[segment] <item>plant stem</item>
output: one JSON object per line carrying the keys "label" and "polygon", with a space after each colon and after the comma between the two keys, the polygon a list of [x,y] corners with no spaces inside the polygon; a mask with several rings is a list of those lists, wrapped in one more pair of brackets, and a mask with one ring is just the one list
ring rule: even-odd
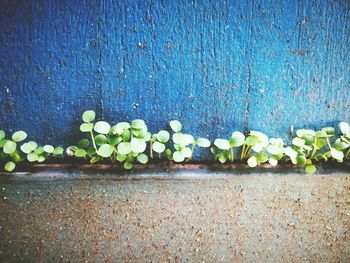
{"label": "plant stem", "polygon": [[97,154],[97,149],[94,137],[93,131],[91,129],[90,133],[93,145],[94,148]]}
{"label": "plant stem", "polygon": [[158,153],[158,158],[161,159],[161,153]]}
{"label": "plant stem", "polygon": [[188,157],[188,161],[191,160],[195,147],[195,143],[193,143],[191,149],[191,154],[189,158]]}
{"label": "plant stem", "polygon": [[350,146],[346,154],[345,155],[345,159],[347,159],[349,157],[350,153]]}
{"label": "plant stem", "polygon": [[245,144],[243,144],[243,147],[241,153],[241,162],[243,160],[245,148]]}
{"label": "plant stem", "polygon": [[329,137],[326,137],[326,140],[329,147],[329,151],[330,150],[332,149],[329,139]]}
{"label": "plant stem", "polygon": [[231,147],[230,150],[230,159],[232,163],[234,158],[233,151],[233,147]]}
{"label": "plant stem", "polygon": [[153,159],[153,150],[152,145],[153,143],[151,139],[150,142],[150,158]]}

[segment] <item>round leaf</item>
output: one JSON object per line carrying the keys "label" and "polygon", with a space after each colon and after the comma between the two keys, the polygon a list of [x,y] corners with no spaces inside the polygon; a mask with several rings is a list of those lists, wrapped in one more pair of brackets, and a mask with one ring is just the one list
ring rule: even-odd
{"label": "round leaf", "polygon": [[[341,132],[341,133],[345,135],[346,134],[350,134],[350,126],[349,124],[345,122],[341,122],[339,125]],[[1,140],[1,135],[0,138]]]}
{"label": "round leaf", "polygon": [[296,156],[296,160],[297,164],[301,165],[305,165],[306,163],[306,157],[304,155],[300,154]]}
{"label": "round leaf", "polygon": [[5,171],[10,172],[11,172],[15,169],[16,165],[14,162],[10,161],[6,163],[4,167]]}
{"label": "round leaf", "polygon": [[248,136],[245,140],[245,144],[249,146],[254,146],[259,142],[259,138],[258,137],[254,135],[252,135]]}
{"label": "round leaf", "polygon": [[119,144],[117,148],[118,152],[118,153],[122,154],[126,154],[125,155],[130,153],[131,151],[131,147],[129,142],[123,142]]}
{"label": "round leaf", "polygon": [[103,157],[106,158],[110,157],[113,152],[113,147],[111,145],[107,144],[102,144],[104,145],[101,145],[97,152],[98,155]]}
{"label": "round leaf", "polygon": [[164,152],[166,147],[165,146],[163,143],[158,142],[154,142],[153,146],[153,150],[158,153],[160,153]]}
{"label": "round leaf", "polygon": [[82,116],[83,121],[87,123],[93,122],[95,120],[95,116],[96,116],[95,112],[91,110],[87,110],[89,111],[85,111]]}
{"label": "round leaf", "polygon": [[21,151],[27,154],[31,153],[33,151],[37,148],[37,144],[33,141],[29,141],[31,142],[25,143],[20,147]]}
{"label": "round leaf", "polygon": [[169,140],[170,136],[169,132],[164,130],[160,130],[162,131],[159,131],[157,135],[156,135],[159,142],[164,143],[165,143]]}
{"label": "round leaf", "polygon": [[108,134],[111,128],[110,124],[104,121],[99,121],[95,123],[94,130],[99,133],[102,134]]}
{"label": "round leaf", "polygon": [[230,149],[230,144],[228,140],[224,139],[217,139],[214,141],[214,145],[220,149],[222,150],[226,150]]}
{"label": "round leaf", "polygon": [[19,131],[15,132],[12,136],[12,140],[15,142],[20,142],[26,139],[27,137],[27,133],[23,131]]}
{"label": "round leaf", "polygon": [[183,162],[185,158],[184,154],[182,153],[184,152],[175,151],[173,154],[173,160],[176,162]]}
{"label": "round leaf", "polygon": [[278,160],[274,159],[275,158],[270,157],[268,161],[270,165],[275,166],[278,164]]}
{"label": "round leaf", "polygon": [[256,156],[256,160],[257,159],[259,163],[264,163],[268,161],[268,156],[265,152],[265,151],[261,152]]}
{"label": "round leaf", "polygon": [[44,148],[42,147],[37,147],[34,151],[37,155],[42,155],[40,154],[44,153]]}
{"label": "round leaf", "polygon": [[16,143],[10,140],[7,140],[4,145],[3,150],[4,153],[7,154],[11,154],[15,152],[17,147]]}
{"label": "round leaf", "polygon": [[130,162],[125,162],[123,166],[125,170],[126,169],[129,170],[133,168],[133,164]]}
{"label": "round leaf", "polygon": [[146,142],[142,139],[137,138],[133,138],[130,143],[131,151],[135,153],[141,153],[145,151],[146,149]]}
{"label": "round leaf", "polygon": [[39,162],[40,163],[45,161],[45,157],[43,155],[39,155],[41,156],[38,156],[37,162]]}
{"label": "round leaf", "polygon": [[331,156],[335,159],[339,161],[342,161],[344,157],[344,153],[343,152],[338,150],[334,148],[331,148]]}
{"label": "round leaf", "polygon": [[233,147],[239,147],[243,145],[245,139],[245,135],[243,133],[236,131],[232,133],[230,141],[230,146]]}
{"label": "round leaf", "polygon": [[106,136],[102,134],[97,134],[99,135],[96,135],[94,139],[95,139],[95,143],[100,146],[107,143],[107,138]]}
{"label": "round leaf", "polygon": [[39,156],[35,153],[33,152],[27,155],[27,159],[29,162],[33,162],[37,161]]}
{"label": "round leaf", "polygon": [[145,124],[144,120],[138,119],[136,119],[131,122],[131,127],[132,129],[141,130],[147,130],[147,126]]}
{"label": "round leaf", "polygon": [[143,164],[146,164],[149,160],[148,156],[145,154],[141,154],[137,156],[138,163],[139,162]]}
{"label": "round leaf", "polygon": [[53,153],[54,151],[54,147],[50,145],[45,145],[43,148],[46,153]]}
{"label": "round leaf", "polygon": [[211,142],[207,139],[205,138],[197,138],[196,143],[198,146],[208,148],[206,147],[210,147]]}
{"label": "round leaf", "polygon": [[248,166],[252,168],[257,166],[258,162],[257,163],[257,158],[255,156],[251,156],[247,161]]}
{"label": "round leaf", "polygon": [[296,137],[292,140],[292,144],[296,146],[301,147],[305,145],[305,143],[304,139],[303,139]]}
{"label": "round leaf", "polygon": [[305,167],[305,171],[309,174],[312,174],[316,172],[316,167],[315,166],[311,164],[312,165],[308,165]]}
{"label": "round leaf", "polygon": [[91,123],[84,123],[80,125],[80,131],[83,132],[91,132],[93,129],[93,124]]}
{"label": "round leaf", "polygon": [[177,120],[171,120],[173,121],[169,121],[171,122],[169,123],[172,130],[177,133],[181,131],[182,129],[182,124]]}
{"label": "round leaf", "polygon": [[87,154],[85,150],[83,149],[79,149],[75,151],[75,156],[79,158],[84,158],[86,155]]}
{"label": "round leaf", "polygon": [[89,145],[90,144],[89,140],[85,138],[85,139],[78,140],[80,141],[77,143],[77,145],[78,147],[84,149],[86,149]]}
{"label": "round leaf", "polygon": [[59,146],[55,148],[53,154],[56,155],[62,155],[64,151],[65,150],[61,147]]}

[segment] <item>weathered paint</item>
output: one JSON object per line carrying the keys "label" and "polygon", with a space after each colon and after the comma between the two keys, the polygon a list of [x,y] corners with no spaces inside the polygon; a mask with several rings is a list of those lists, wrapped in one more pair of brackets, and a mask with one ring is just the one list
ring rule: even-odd
{"label": "weathered paint", "polygon": [[232,130],[256,129],[266,131],[269,135],[287,137],[290,125],[316,127],[350,119],[350,72],[349,47],[350,5],[349,1],[320,0],[316,1],[288,0],[213,1],[209,0],[199,1],[176,0],[172,1],[112,1],[23,1],[2,0],[0,4],[0,126],[7,130],[26,129],[32,138],[53,143],[71,144],[77,138],[80,116],[85,109],[95,109],[99,117],[111,121],[130,120],[134,118],[143,118],[148,121],[151,130],[164,128],[169,120],[176,118],[184,123],[186,132],[212,138],[218,136],[228,136]]}
{"label": "weathered paint", "polygon": [[0,257],[2,262],[220,262],[348,262],[350,254],[349,240],[350,236],[349,203],[350,185],[349,174],[334,170],[322,175],[308,176],[297,174],[286,174],[272,173],[235,175],[231,172],[210,172],[193,170],[124,176],[108,173],[87,174],[83,171],[75,170],[66,172],[49,169],[27,175],[0,176]]}

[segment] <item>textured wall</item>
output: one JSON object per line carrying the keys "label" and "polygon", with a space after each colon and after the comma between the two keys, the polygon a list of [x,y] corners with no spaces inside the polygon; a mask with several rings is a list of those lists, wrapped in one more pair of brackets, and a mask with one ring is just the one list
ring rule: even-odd
{"label": "textured wall", "polygon": [[222,1],[214,0],[192,1],[185,0],[163,1],[56,1],[0,0],[0,126],[6,129],[25,129],[36,139],[45,138],[47,142],[68,143],[76,139],[81,113],[87,109],[95,109],[100,117],[112,121],[128,120],[139,117],[149,121],[151,129],[163,128],[170,119],[177,118],[183,122],[186,130],[194,134],[211,137],[229,135],[232,130],[256,129],[266,131],[269,135],[286,137],[290,126],[303,124],[312,127],[336,123],[340,120],[350,120],[350,42],[350,2],[345,0],[322,0],[316,1],[278,0]]}

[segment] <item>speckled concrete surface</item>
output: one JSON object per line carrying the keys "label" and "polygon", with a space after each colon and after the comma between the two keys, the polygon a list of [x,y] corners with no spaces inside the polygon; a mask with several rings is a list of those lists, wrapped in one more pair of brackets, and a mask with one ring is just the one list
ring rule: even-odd
{"label": "speckled concrete surface", "polygon": [[71,176],[65,172],[53,171],[26,175],[0,176],[0,262],[350,262],[350,173],[342,172],[310,176],[306,175],[269,173],[239,175],[223,172],[178,172],[147,175],[128,176],[80,174]]}

